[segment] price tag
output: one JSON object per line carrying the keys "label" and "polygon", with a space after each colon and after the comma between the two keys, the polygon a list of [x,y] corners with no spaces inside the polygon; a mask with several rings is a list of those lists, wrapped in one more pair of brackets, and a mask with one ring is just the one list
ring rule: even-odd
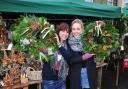
{"label": "price tag", "polygon": [[0,83],[3,87],[4,85],[3,81],[2,80]]}
{"label": "price tag", "polygon": [[121,46],[121,50],[124,50],[124,46],[122,44]]}
{"label": "price tag", "polygon": [[56,60],[60,61],[62,59],[62,55],[58,55],[58,59]]}
{"label": "price tag", "polygon": [[8,46],[7,50],[11,50],[13,45],[11,42]]}
{"label": "price tag", "polygon": [[48,48],[48,55],[53,55],[54,54],[52,50],[53,49]]}

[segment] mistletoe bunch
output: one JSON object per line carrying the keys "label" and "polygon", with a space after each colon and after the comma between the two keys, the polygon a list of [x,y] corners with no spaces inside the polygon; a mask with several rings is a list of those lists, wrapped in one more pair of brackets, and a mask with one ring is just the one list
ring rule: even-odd
{"label": "mistletoe bunch", "polygon": [[21,19],[20,17],[17,23],[13,24],[11,29],[13,30],[13,37],[15,49],[17,49],[19,51],[24,52],[32,56],[36,59],[40,59],[42,58],[46,60],[47,61],[49,60],[49,56],[45,54],[41,54],[39,50],[39,48],[45,47],[49,48],[53,50],[56,50],[57,46],[56,37],[56,32],[54,28],[54,25],[50,24],[44,17],[26,16],[22,16]]}
{"label": "mistletoe bunch", "polygon": [[[110,52],[112,52],[116,50],[119,46],[120,45],[119,42],[119,32],[117,31],[120,31],[113,26],[111,21],[105,21],[107,22],[102,24],[98,24],[101,22],[102,23],[102,21],[100,21],[100,22],[99,21],[97,25],[97,22],[93,22],[87,25],[81,38],[82,38],[84,46],[83,44],[83,46],[85,54],[87,52],[94,53],[96,54],[96,58],[100,59],[100,61],[104,60],[105,58],[106,57],[110,55]],[[100,26],[98,29],[97,26]]]}

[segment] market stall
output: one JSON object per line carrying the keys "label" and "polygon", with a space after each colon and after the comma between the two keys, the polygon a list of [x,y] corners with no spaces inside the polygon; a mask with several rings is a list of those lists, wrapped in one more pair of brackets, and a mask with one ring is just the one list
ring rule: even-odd
{"label": "market stall", "polygon": [[[20,18],[19,18],[18,22],[17,22],[12,26],[11,30],[13,33],[13,40],[15,43],[14,48],[15,50],[11,49],[10,55],[6,54],[6,48],[2,49],[3,51],[4,56],[2,57],[3,61],[2,61],[4,69],[5,68],[7,68],[5,72],[6,76],[4,78],[4,84],[13,86],[15,83],[16,77],[11,76],[8,66],[12,66],[11,68],[14,74],[12,75],[18,75],[18,80],[22,79],[24,84],[24,82],[29,82],[28,77],[32,78],[35,75],[28,75],[31,74],[30,71],[26,71],[30,74],[25,75],[26,73],[25,69],[27,69],[29,64],[29,67],[33,67],[34,68],[36,66],[32,66],[33,64],[41,66],[41,64],[29,60],[27,65],[27,63],[25,62],[27,58],[39,60],[45,59],[45,61],[49,61],[50,56],[43,54],[39,52],[38,48],[43,47],[49,47],[53,50],[55,51],[56,47],[56,43],[57,39],[50,39],[56,37],[55,32],[54,25],[50,24],[44,17],[28,16],[24,16]],[[11,0],[10,1],[6,0],[2,0],[1,2],[0,0],[0,11],[3,12],[8,12],[29,13],[37,13],[58,14],[78,15],[83,16],[90,16],[104,18],[119,18],[121,14],[121,7],[103,5],[95,3],[91,3],[75,0],[69,0],[71,1],[65,0],[61,0],[57,1],[51,0]],[[114,51],[120,46],[119,41],[119,34],[118,29],[115,28],[111,22],[99,21],[88,24],[86,28],[86,32],[90,34],[84,34],[83,37],[84,41],[88,44],[91,44],[86,48],[83,49],[87,51],[95,53],[97,56],[98,62],[101,62],[96,66],[100,67],[100,65],[99,64],[104,62],[105,57],[109,56],[111,51]],[[36,71],[35,69],[32,69],[37,72],[37,71],[41,72],[39,67]],[[21,70],[16,70],[14,67],[16,66]],[[101,74],[103,65],[100,69],[101,72],[98,74]],[[100,80],[99,86],[101,87],[101,77]],[[125,14],[126,13],[128,11],[124,10]],[[101,24],[102,22],[106,23],[101,25]],[[15,57],[18,57],[16,61]],[[13,80],[11,80],[11,77],[13,77]],[[20,74],[16,73],[19,73],[18,71],[20,71]],[[2,43],[4,45],[3,40]],[[27,55],[25,54],[29,54],[29,56]]]}

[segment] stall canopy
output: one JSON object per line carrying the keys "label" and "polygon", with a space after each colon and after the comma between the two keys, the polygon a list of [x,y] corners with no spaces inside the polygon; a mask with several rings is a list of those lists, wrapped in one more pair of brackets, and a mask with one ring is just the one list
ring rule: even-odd
{"label": "stall canopy", "polygon": [[124,8],[123,10],[122,8],[122,13],[123,13],[128,15],[128,9]]}
{"label": "stall canopy", "polygon": [[94,3],[84,2],[84,0],[0,0],[0,11],[3,12],[15,12],[32,13],[40,13],[57,14],[68,14],[73,15],[90,16],[98,17],[113,18],[119,18],[121,12],[121,8],[120,7],[112,6],[108,6],[103,4],[102,6],[102,4]]}

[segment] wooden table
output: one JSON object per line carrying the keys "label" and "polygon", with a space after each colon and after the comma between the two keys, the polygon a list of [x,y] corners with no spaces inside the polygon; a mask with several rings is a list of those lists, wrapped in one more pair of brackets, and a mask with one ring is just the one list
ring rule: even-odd
{"label": "wooden table", "polygon": [[101,89],[102,76],[102,71],[103,67],[107,65],[107,63],[103,63],[101,64],[96,66],[98,73],[98,88],[96,89]]}
{"label": "wooden table", "polygon": [[41,89],[41,87],[42,81],[37,81],[33,80],[29,81],[29,82],[24,84],[18,83],[11,86],[9,86],[5,87],[5,86],[1,88],[4,89],[17,89],[21,88],[24,89],[28,89],[29,84],[30,85],[37,84],[37,89]]}

